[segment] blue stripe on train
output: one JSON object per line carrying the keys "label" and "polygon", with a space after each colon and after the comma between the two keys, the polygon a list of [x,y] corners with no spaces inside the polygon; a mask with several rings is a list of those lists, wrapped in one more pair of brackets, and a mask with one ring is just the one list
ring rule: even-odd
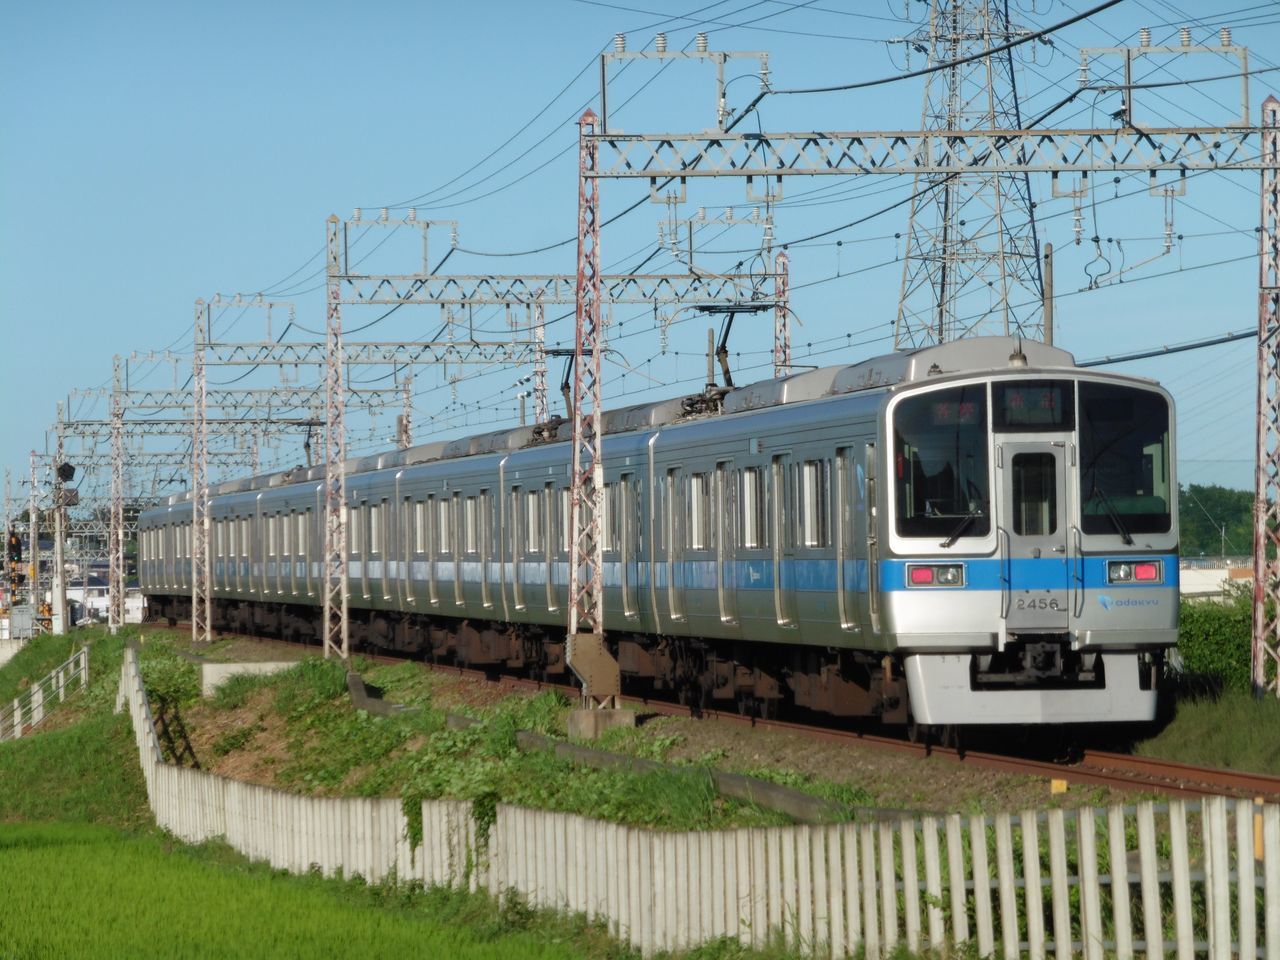
{"label": "blue stripe on train", "polygon": [[[1056,556],[1036,559],[1016,559],[1009,563],[996,558],[951,558],[889,559],[880,561],[881,590],[887,591],[914,590],[927,593],[930,588],[908,588],[906,581],[907,565],[921,563],[963,563],[966,573],[964,587],[944,590],[1002,590],[1006,570],[1011,576],[1011,589],[1066,589],[1073,585],[1076,572],[1083,571],[1083,584],[1086,589],[1115,588],[1107,582],[1107,562],[1124,557],[1087,557],[1082,561]],[[838,588],[835,559],[783,559],[778,566],[782,589],[810,592],[833,592]],[[724,565],[724,585],[739,590],[774,590],[776,566],[771,558],[733,560]],[[715,590],[722,571],[716,560],[686,560],[675,563],[676,587],[691,590]],[[1175,554],[1141,558],[1162,561],[1165,570],[1161,583],[1124,583],[1125,588],[1178,587],[1178,562]],[[867,561],[845,560],[846,589],[864,593],[867,588]],[[546,564],[520,563],[523,585],[530,588],[545,584]],[[672,564],[664,560],[651,564],[655,588],[667,590]],[[603,573],[606,586],[619,587],[622,583],[622,563],[606,560]],[[453,583],[454,561],[436,563],[437,582]],[[462,562],[463,582],[477,582],[481,567],[477,561]],[[552,565],[555,585],[563,586],[567,580],[567,564],[560,560]],[[649,588],[646,565],[636,565],[634,588]],[[411,563],[414,582],[427,580],[427,561]],[[502,564],[490,563],[490,581],[495,584],[500,578]],[[352,561],[350,576],[358,578],[364,573],[360,561]],[[214,562],[215,576],[224,576],[223,562]],[[247,564],[241,564],[241,576],[252,580]],[[370,568],[370,579],[378,577]]]}

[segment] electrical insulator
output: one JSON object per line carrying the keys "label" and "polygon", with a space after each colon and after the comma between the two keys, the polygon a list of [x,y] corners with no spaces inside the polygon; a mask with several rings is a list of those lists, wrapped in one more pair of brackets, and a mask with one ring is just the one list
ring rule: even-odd
{"label": "electrical insulator", "polygon": [[614,48],[616,53],[623,53],[626,49],[626,38],[624,33],[616,33],[614,39]]}
{"label": "electrical insulator", "polygon": [[351,218],[352,222],[360,222],[361,218],[361,208],[355,208]]}
{"label": "electrical insulator", "polygon": [[1073,225],[1074,241],[1076,245],[1080,245],[1082,241],[1084,220],[1081,199],[1077,195],[1073,213]]}
{"label": "electrical insulator", "polygon": [[665,53],[667,49],[667,38],[665,33],[658,33],[655,38],[655,50],[659,53]]}
{"label": "electrical insulator", "polygon": [[1231,46],[1231,29],[1228,27],[1222,27],[1220,30],[1220,42],[1223,47]]}
{"label": "electrical insulator", "polygon": [[706,32],[699,32],[695,38],[695,47],[697,52],[702,53],[706,53],[708,50],[708,38]]}
{"label": "electrical insulator", "polygon": [[1149,27],[1141,27],[1139,33],[1139,46],[1146,47],[1150,46],[1151,40],[1151,31]]}
{"label": "electrical insulator", "polygon": [[1180,41],[1182,46],[1187,47],[1191,45],[1191,34],[1190,27],[1186,26],[1182,26],[1179,31]]}

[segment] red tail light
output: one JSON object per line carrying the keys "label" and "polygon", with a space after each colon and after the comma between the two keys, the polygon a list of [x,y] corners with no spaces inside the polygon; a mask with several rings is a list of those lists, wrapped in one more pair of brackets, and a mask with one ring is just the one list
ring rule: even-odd
{"label": "red tail light", "polygon": [[931,585],[934,581],[934,572],[932,567],[924,566],[910,567],[910,581],[912,585]]}
{"label": "red tail light", "polygon": [[1152,582],[1159,579],[1159,564],[1151,562],[1138,563],[1134,567],[1134,579],[1137,581]]}

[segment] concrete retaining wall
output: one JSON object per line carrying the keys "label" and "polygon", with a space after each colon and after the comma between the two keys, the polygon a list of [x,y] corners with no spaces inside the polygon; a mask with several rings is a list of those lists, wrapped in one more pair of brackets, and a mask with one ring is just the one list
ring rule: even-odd
{"label": "concrete retaining wall", "polygon": [[284,670],[296,665],[296,661],[280,661],[274,662],[200,663],[201,687],[202,696],[209,696],[223,683],[232,676],[243,674],[258,675],[267,675]]}

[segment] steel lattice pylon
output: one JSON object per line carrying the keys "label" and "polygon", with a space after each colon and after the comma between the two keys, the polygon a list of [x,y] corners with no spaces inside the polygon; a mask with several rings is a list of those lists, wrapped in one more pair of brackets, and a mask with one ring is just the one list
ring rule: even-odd
{"label": "steel lattice pylon", "polygon": [[124,469],[123,406],[121,368],[121,359],[118,355],[113,358],[113,388],[111,402],[111,474],[108,546],[108,626],[114,634],[124,624],[124,526],[123,505],[125,493]]}
{"label": "steel lattice pylon", "polygon": [[545,341],[545,319],[543,305],[540,296],[535,302],[533,324],[534,346],[533,381],[534,408],[535,422],[546,423],[549,419],[547,391],[547,371]]}
{"label": "steel lattice pylon", "polygon": [[335,215],[327,220],[327,260],[326,264],[328,304],[326,330],[327,359],[326,370],[324,561],[323,566],[324,605],[323,609],[322,640],[325,658],[335,653],[345,661],[349,659],[348,586],[348,545],[345,509],[345,435],[344,354],[342,341],[340,272],[341,260],[339,221]]}
{"label": "steel lattice pylon", "polygon": [[[919,174],[914,181],[899,307],[895,330],[895,349],[917,347],[973,335],[1021,333],[1038,340],[1044,336],[1038,315],[1042,286],[1028,174],[990,171]],[[1011,49],[928,75],[921,128],[928,130],[1020,130],[1022,125],[1014,83]],[[957,61],[1014,38],[1004,5],[987,0],[931,0],[928,24],[912,40],[927,45],[930,65]],[[977,297],[961,310],[956,305],[966,295]],[[962,322],[959,318],[977,314],[980,319]]]}
{"label": "steel lattice pylon", "polygon": [[610,655],[604,643],[602,510],[604,490],[601,425],[601,387],[602,331],[600,253],[599,181],[591,174],[597,169],[596,117],[589,108],[580,118],[580,157],[577,291],[574,360],[572,454],[570,500],[570,528],[569,609],[566,663],[583,684],[583,705],[594,708],[615,708],[620,690],[620,673],[617,661]]}
{"label": "steel lattice pylon", "polygon": [[193,643],[209,643],[212,639],[212,598],[209,579],[208,507],[209,491],[207,473],[208,462],[206,405],[207,401],[206,350],[211,320],[210,306],[202,300],[196,300],[194,315],[192,455],[192,599],[191,618]]}
{"label": "steel lattice pylon", "polygon": [[787,376],[791,371],[791,355],[789,301],[789,258],[785,251],[778,251],[775,260],[775,306],[773,372],[775,379]]}
{"label": "steel lattice pylon", "polygon": [[1262,156],[1267,163],[1261,174],[1261,194],[1257,406],[1257,432],[1254,519],[1254,602],[1252,656],[1253,687],[1257,695],[1269,690],[1280,696],[1280,584],[1280,128],[1280,100],[1270,95],[1262,106],[1263,143]]}

